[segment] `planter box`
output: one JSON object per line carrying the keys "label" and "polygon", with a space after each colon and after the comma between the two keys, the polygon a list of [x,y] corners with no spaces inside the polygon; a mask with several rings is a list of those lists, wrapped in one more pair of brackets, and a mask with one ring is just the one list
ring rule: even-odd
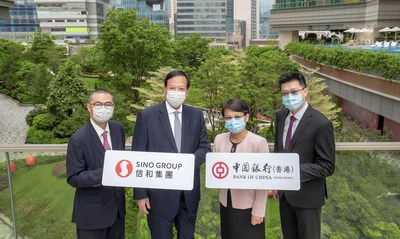
{"label": "planter box", "polygon": [[392,96],[399,97],[400,99],[400,82],[393,81],[389,81],[383,78],[376,76],[368,75],[348,70],[343,70],[329,66],[324,65],[309,61],[305,60],[300,57],[292,55],[291,58],[296,62],[308,68],[319,68],[318,72],[331,76],[355,85],[385,94]]}

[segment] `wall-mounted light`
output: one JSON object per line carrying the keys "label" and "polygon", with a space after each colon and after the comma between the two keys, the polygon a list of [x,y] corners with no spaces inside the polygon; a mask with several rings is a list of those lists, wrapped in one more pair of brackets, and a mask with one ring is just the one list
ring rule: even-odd
{"label": "wall-mounted light", "polygon": [[328,30],[330,29],[330,25],[326,25],[325,27],[327,31]]}
{"label": "wall-mounted light", "polygon": [[312,26],[308,26],[308,30],[312,30]]}

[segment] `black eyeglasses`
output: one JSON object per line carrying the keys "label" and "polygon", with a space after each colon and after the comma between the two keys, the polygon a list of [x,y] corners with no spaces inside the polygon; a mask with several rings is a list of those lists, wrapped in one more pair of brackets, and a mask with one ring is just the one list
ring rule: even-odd
{"label": "black eyeglasses", "polygon": [[95,103],[90,103],[88,104],[93,105],[93,107],[97,109],[100,109],[104,106],[106,109],[110,109],[114,107],[114,103],[110,102],[103,103],[99,102],[93,102]]}
{"label": "black eyeglasses", "polygon": [[280,92],[281,96],[288,96],[289,94],[292,95],[296,95],[301,94],[299,93],[305,89],[305,86],[304,88],[297,90],[288,91]]}

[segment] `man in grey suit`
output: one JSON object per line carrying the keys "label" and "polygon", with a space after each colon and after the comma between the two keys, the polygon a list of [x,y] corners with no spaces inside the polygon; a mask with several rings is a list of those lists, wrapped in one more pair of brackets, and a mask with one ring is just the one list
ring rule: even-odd
{"label": "man in grey suit", "polygon": [[173,224],[176,227],[179,239],[190,239],[194,237],[196,218],[200,197],[200,172],[199,168],[205,159],[206,153],[211,151],[202,110],[182,104],[189,93],[190,80],[187,75],[183,72],[179,70],[174,70],[167,75],[164,82],[165,85],[164,90],[166,101],[154,106],[145,109],[138,114],[134,131],[132,145],[132,151],[138,151],[159,152],[182,153],[194,154],[195,158],[194,185],[191,191],[168,190],[156,189],[134,188],[134,199],[137,200],[138,206],[141,211],[147,214],[147,219],[152,239],[173,239]]}
{"label": "man in grey suit", "polygon": [[68,143],[66,164],[67,170],[67,181],[72,187],[76,188],[74,202],[72,217],[72,221],[76,224],[77,232],[77,238],[88,239],[124,239],[125,210],[125,195],[124,188],[101,186],[105,151],[108,150],[124,150],[125,144],[125,135],[123,125],[109,120],[113,115],[114,107],[114,99],[110,92],[103,90],[96,90],[91,93],[87,104],[87,108],[90,114],[90,121],[75,132],[70,139]]}
{"label": "man in grey suit", "polygon": [[274,151],[277,153],[295,153],[299,154],[301,187],[299,191],[284,191],[274,192],[274,198],[280,200],[280,211],[282,231],[284,239],[319,239],[321,232],[321,208],[324,203],[327,196],[327,191],[325,178],[333,174],[335,166],[335,153],[334,132],[332,122],[321,113],[313,108],[306,102],[307,88],[305,77],[300,72],[290,72],[281,75],[279,81],[281,95],[283,104],[288,108],[276,113],[276,122]]}

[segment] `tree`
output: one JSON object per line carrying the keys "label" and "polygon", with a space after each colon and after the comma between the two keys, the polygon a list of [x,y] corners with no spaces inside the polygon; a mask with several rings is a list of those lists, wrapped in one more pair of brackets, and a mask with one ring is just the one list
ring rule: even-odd
{"label": "tree", "polygon": [[48,100],[46,105],[51,113],[61,117],[67,117],[71,116],[76,108],[80,106],[82,107],[87,101],[87,90],[84,82],[80,79],[81,71],[80,66],[75,64],[71,61],[67,60],[60,68],[57,74],[54,79],[50,83],[49,88],[49,95]]}
{"label": "tree", "polygon": [[173,55],[176,62],[176,67],[184,70],[191,76],[190,72],[197,70],[199,66],[203,63],[209,50],[209,44],[212,40],[202,37],[198,34],[191,34],[187,37],[183,36],[177,36],[173,42],[172,41],[174,50]]}
{"label": "tree", "polygon": [[245,55],[241,61],[240,75],[241,77],[238,87],[234,88],[234,94],[248,104],[250,111],[250,117],[249,127],[251,131],[257,133],[259,129],[258,126],[258,118],[259,114],[268,116],[272,119],[274,118],[274,114],[280,107],[280,101],[278,79],[280,75],[285,72],[298,70],[298,65],[292,61],[290,59],[287,55],[275,48],[269,47],[250,46],[245,49]]}
{"label": "tree", "polygon": [[12,90],[16,89],[17,78],[16,73],[19,69],[19,62],[24,59],[25,47],[19,43],[11,42],[6,40],[0,39],[0,90],[7,94]]}
{"label": "tree", "polygon": [[[164,94],[164,80],[167,74],[173,70],[173,69],[169,67],[165,67],[155,72],[150,72],[149,77],[144,84],[140,87],[134,88],[136,90],[142,95],[141,101],[137,103],[131,104],[135,112],[137,112],[147,107],[149,107],[159,103],[163,101],[165,97]],[[127,118],[132,121],[136,121],[136,115],[131,115]]]}
{"label": "tree", "polygon": [[213,140],[217,133],[218,133],[223,129],[223,125],[221,125],[220,109],[225,101],[234,96],[232,92],[237,85],[238,79],[238,71],[240,54],[233,53],[224,49],[217,48],[210,51],[205,61],[199,68],[194,79],[194,84],[197,89],[201,89],[201,95],[196,105],[205,108],[206,120],[210,125],[211,131],[210,139]]}
{"label": "tree", "polygon": [[331,95],[327,94],[326,89],[329,87],[325,84],[323,79],[315,76],[315,71],[305,71],[304,73],[307,78],[307,90],[308,88],[307,100],[313,107],[321,112],[331,120],[333,124],[334,128],[338,128],[340,125],[340,118],[341,110],[334,102]]}
{"label": "tree", "polygon": [[48,92],[47,88],[53,76],[48,70],[44,64],[37,64],[28,61],[24,61],[20,62],[20,68],[16,75],[18,78],[17,88],[13,91],[13,96],[17,96],[17,99],[25,103],[41,104],[45,104],[48,96]]}
{"label": "tree", "polygon": [[42,33],[40,30],[36,31],[30,47],[28,50],[27,54],[31,61],[37,64],[44,64],[49,67],[52,71],[56,71],[58,67],[63,61],[66,57],[66,50],[64,47],[58,46],[54,43],[52,36],[48,34]]}
{"label": "tree", "polygon": [[[101,35],[98,43],[96,47],[102,60],[106,72],[111,71],[115,76],[114,78],[123,83],[125,91],[130,91],[132,87],[140,87],[146,80],[148,72],[157,70],[168,62],[171,57],[171,48],[169,32],[161,25],[149,23],[148,19],[142,19],[138,17],[135,11],[131,10],[117,10],[113,8],[108,13],[105,21],[100,30]],[[139,102],[139,92],[134,89],[134,102]]]}
{"label": "tree", "polygon": [[79,64],[81,66],[84,73],[93,73],[97,71],[98,66],[99,62],[98,61],[98,57],[96,54],[96,52],[93,47],[89,47],[83,46],[79,48],[77,54],[73,55],[70,56],[70,58],[75,64]]}

